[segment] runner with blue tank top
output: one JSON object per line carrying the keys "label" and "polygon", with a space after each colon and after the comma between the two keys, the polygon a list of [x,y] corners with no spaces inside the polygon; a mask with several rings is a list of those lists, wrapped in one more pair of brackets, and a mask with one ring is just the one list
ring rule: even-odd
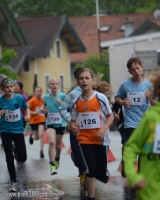
{"label": "runner with blue tank top", "polygon": [[[58,92],[59,87],[60,89],[60,84],[58,79],[56,78],[54,78],[49,81],[48,86],[51,91],[51,93],[48,93],[44,95],[44,104],[42,107],[42,112],[47,112],[47,116],[46,123],[47,132],[49,143],[49,148],[48,153],[49,151],[49,156],[50,162],[49,160],[51,175],[57,174],[57,170],[59,166],[59,163],[61,151],[61,144],[63,136],[63,135],[65,132],[66,127],[66,123],[65,120],[62,119],[60,114],[59,111],[59,107],[62,102],[65,98],[65,94],[61,92]],[[55,150],[56,148],[56,152]]]}
{"label": "runner with blue tank top", "polygon": [[[150,82],[144,78],[142,74],[143,70],[143,67],[141,62],[139,58],[130,58],[127,63],[127,67],[129,72],[132,76],[133,77],[122,82],[115,96],[115,100],[124,107],[124,126],[126,134],[127,139],[127,141],[134,130],[138,125],[143,115],[149,107],[149,103],[152,105],[156,103],[156,101],[152,98],[151,94],[152,86]],[[124,171],[124,167],[122,164],[122,176],[125,177]]]}
{"label": "runner with blue tank top", "polygon": [[[10,187],[9,188],[9,192],[16,192],[18,191],[18,187],[16,177],[16,173],[14,163],[14,158],[15,157],[16,160],[20,162],[25,162],[27,158],[26,149],[26,147],[23,133],[24,131],[22,113],[22,108],[25,109],[26,113],[25,118],[24,116],[25,121],[29,121],[30,115],[29,109],[28,109],[26,104],[22,96],[18,94],[14,94],[14,89],[13,80],[9,79],[10,78],[6,78],[1,82],[1,86],[4,93],[4,96],[0,97],[0,124],[1,136],[6,157],[7,167],[9,172],[11,183]],[[15,156],[13,158],[12,146],[12,142],[14,142],[14,155]]]}

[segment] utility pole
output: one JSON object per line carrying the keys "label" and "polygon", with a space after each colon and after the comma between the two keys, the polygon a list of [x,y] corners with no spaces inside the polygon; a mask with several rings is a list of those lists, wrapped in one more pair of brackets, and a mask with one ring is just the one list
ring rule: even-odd
{"label": "utility pole", "polygon": [[100,40],[100,23],[99,10],[99,4],[98,0],[96,0],[96,12],[97,22],[97,26],[98,40],[99,46],[99,50],[100,62],[101,60],[101,53]]}

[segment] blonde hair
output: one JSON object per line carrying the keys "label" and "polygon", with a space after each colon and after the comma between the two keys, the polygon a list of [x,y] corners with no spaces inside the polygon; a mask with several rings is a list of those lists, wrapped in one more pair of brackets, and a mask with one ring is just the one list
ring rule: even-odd
{"label": "blonde hair", "polygon": [[56,80],[57,80],[60,86],[60,82],[59,79],[58,79],[55,77],[53,77],[53,78],[49,80],[48,84],[48,88],[49,86],[51,81]]}
{"label": "blonde hair", "polygon": [[112,86],[105,81],[102,81],[103,74],[102,73],[98,73],[96,76],[93,71],[88,68],[84,68],[86,67],[82,68],[79,72],[76,77],[77,82],[79,78],[79,75],[83,72],[84,72],[88,71],[91,75],[91,77],[94,81],[93,87],[92,89],[104,94],[106,96],[109,98],[111,98],[113,94],[114,94],[112,90]]}

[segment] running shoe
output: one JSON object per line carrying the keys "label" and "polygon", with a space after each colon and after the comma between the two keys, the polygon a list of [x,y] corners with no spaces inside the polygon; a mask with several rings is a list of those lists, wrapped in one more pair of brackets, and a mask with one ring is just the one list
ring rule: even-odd
{"label": "running shoe", "polygon": [[55,159],[54,164],[56,168],[56,171],[58,169],[60,164],[58,160],[57,162]]}
{"label": "running shoe", "polygon": [[18,186],[16,182],[11,181],[11,184],[8,190],[10,192],[17,192],[19,190]]}
{"label": "running shoe", "polygon": [[83,186],[85,185],[86,175],[85,171],[84,173],[83,171],[81,175],[80,173],[80,185]]}
{"label": "running shoe", "polygon": [[29,143],[32,145],[34,141],[33,136],[32,138],[33,134],[31,134],[29,138]]}
{"label": "running shoe", "polygon": [[56,167],[55,166],[50,164],[50,169],[51,175],[57,174]]}
{"label": "running shoe", "polygon": [[40,152],[40,158],[44,158],[45,157],[43,152]]}

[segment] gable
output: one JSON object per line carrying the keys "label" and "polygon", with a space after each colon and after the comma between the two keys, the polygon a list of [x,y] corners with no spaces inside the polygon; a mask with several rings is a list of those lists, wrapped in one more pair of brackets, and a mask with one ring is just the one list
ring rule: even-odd
{"label": "gable", "polygon": [[160,26],[159,26],[155,23],[149,20],[146,21],[132,33],[130,36],[134,36],[144,34],[152,33],[160,31]]}
{"label": "gable", "polygon": [[7,46],[18,45],[22,45],[26,44],[26,41],[20,29],[11,13],[6,4],[4,1],[5,0],[0,0],[0,43],[3,45]]}

